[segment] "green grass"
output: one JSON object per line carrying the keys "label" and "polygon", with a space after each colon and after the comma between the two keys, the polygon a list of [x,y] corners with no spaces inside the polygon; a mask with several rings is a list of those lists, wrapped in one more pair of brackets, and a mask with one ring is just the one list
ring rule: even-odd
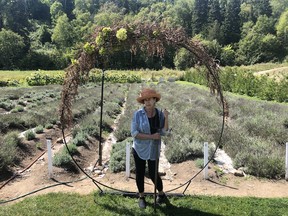
{"label": "green grass", "polygon": [[25,82],[26,77],[30,76],[33,73],[38,72],[51,74],[52,73],[58,74],[58,73],[62,71],[52,70],[54,71],[49,70],[49,71],[42,70],[36,71],[38,70],[25,71],[15,70],[17,71],[5,70],[0,70],[0,80],[6,80],[4,81],[11,80],[16,80],[22,83],[24,80]]}
{"label": "green grass", "polygon": [[169,198],[170,203],[157,206],[155,213],[154,210],[154,201],[153,196],[147,196],[146,200],[148,204],[145,210],[139,209],[137,199],[116,195],[109,194],[101,195],[97,191],[96,193],[87,195],[81,195],[74,193],[51,193],[44,195],[29,197],[20,202],[10,205],[0,206],[0,216],[15,216],[20,215],[24,216],[43,215],[47,216],[51,215],[55,216],[76,215],[99,215],[103,216],[126,215],[179,215],[196,215],[200,216],[233,215],[259,215],[264,216],[269,215],[273,216],[278,215],[287,216],[288,198],[265,198],[245,197],[241,198],[231,197],[205,196],[195,196],[173,197]]}
{"label": "green grass", "polygon": [[268,70],[276,68],[284,67],[288,66],[288,63],[281,63],[283,64],[275,63],[260,63],[262,64],[257,64],[244,66],[240,66],[240,68],[247,70],[251,70],[252,72],[256,72]]}

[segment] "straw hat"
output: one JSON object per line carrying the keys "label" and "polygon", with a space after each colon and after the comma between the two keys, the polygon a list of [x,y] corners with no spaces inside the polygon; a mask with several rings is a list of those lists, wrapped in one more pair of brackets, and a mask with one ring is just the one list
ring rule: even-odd
{"label": "straw hat", "polygon": [[142,90],[138,98],[137,99],[138,102],[144,104],[144,100],[150,98],[156,98],[156,102],[157,102],[161,99],[161,95],[154,90],[155,89],[146,88]]}

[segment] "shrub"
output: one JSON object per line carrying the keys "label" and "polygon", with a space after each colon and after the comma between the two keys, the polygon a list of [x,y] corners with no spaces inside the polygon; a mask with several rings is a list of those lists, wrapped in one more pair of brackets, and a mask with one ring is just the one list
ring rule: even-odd
{"label": "shrub", "polygon": [[[63,146],[63,147],[60,151],[55,154],[53,158],[53,162],[52,162],[54,166],[63,167],[71,167],[72,164],[73,166],[73,161],[71,157],[73,155],[77,153],[78,153],[77,146],[74,144],[68,144],[67,147],[68,147],[69,151],[67,150],[66,146]],[[68,153],[71,152],[71,155]]]}
{"label": "shrub", "polygon": [[17,146],[21,143],[17,132],[13,131],[14,132],[10,132],[3,137],[0,137],[0,171],[4,169],[6,169],[11,165],[12,165],[16,158],[17,148]]}
{"label": "shrub", "polygon": [[6,110],[7,111],[13,110],[12,109],[16,106],[10,102],[2,101],[0,103],[0,108],[2,108]]}
{"label": "shrub", "polygon": [[249,174],[260,177],[264,177],[272,179],[280,179],[280,178],[285,176],[285,166],[284,161],[280,158],[276,156],[276,157],[272,155],[266,155],[254,154],[250,154],[246,159],[246,165],[247,169],[246,170],[247,174]]}
{"label": "shrub", "polygon": [[32,131],[34,130],[29,130],[25,132],[25,137],[28,141],[31,140],[35,139],[35,137],[36,137],[34,132]]}
{"label": "shrub", "polygon": [[189,159],[195,159],[193,158],[203,157],[203,143],[195,140],[196,141],[192,140],[190,141],[187,137],[183,137],[177,136],[178,137],[178,141],[174,142],[166,148],[165,155],[170,163],[177,163],[182,162]]}
{"label": "shrub", "polygon": [[204,166],[204,159],[203,158],[199,158],[195,160],[195,163],[196,167],[201,168],[201,170]]}
{"label": "shrub", "polygon": [[[110,160],[109,167],[114,173],[124,171],[126,167],[126,144],[127,142],[131,143],[132,139],[133,138],[129,138],[125,140],[124,141],[115,143],[112,147],[111,155]],[[134,162],[132,153],[131,152],[130,159],[130,170],[135,170],[135,164]]]}
{"label": "shrub", "polygon": [[45,128],[48,129],[52,129],[53,128],[53,124],[49,123],[45,125]]}
{"label": "shrub", "polygon": [[39,72],[34,72],[36,73],[32,73],[31,76],[26,77],[26,82],[27,82],[29,86],[41,86],[51,84],[62,84],[64,80],[64,75],[60,73],[55,75],[56,74],[46,74]]}
{"label": "shrub", "polygon": [[65,167],[71,165],[72,161],[71,157],[68,153],[60,151],[61,152],[56,153],[53,158],[53,162],[52,162],[54,166],[61,167]]}
{"label": "shrub", "polygon": [[80,131],[80,133],[79,131],[73,139],[73,144],[77,145],[75,146],[80,146],[85,145],[85,142],[87,138],[87,134],[83,131]]}
{"label": "shrub", "polygon": [[39,142],[36,143],[36,148],[40,150],[42,150],[43,146],[43,143]]}
{"label": "shrub", "polygon": [[11,110],[12,113],[23,112],[24,111],[24,107],[22,106],[16,106],[15,108]]}
{"label": "shrub", "polygon": [[[69,143],[71,144],[68,144],[66,148],[66,145],[63,150],[62,148],[63,152],[64,151],[68,154],[69,154],[70,151],[71,156],[72,155],[74,155],[78,153],[78,151],[77,146],[73,143]],[[67,150],[67,147],[68,147],[69,148],[68,149]],[[68,153],[68,150],[69,149],[69,151],[69,152]]]}
{"label": "shrub", "polygon": [[44,129],[42,125],[38,125],[35,129],[35,133],[38,134],[43,133]]}

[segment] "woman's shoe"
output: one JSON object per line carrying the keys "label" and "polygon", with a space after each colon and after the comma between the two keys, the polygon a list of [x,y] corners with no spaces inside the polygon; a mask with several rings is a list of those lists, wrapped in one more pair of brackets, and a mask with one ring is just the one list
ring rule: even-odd
{"label": "woman's shoe", "polygon": [[146,202],[144,197],[139,197],[139,199],[138,203],[140,208],[145,209],[146,207]]}
{"label": "woman's shoe", "polygon": [[164,194],[160,195],[158,194],[156,199],[156,203],[160,205],[161,204],[165,203],[167,199],[167,196]]}

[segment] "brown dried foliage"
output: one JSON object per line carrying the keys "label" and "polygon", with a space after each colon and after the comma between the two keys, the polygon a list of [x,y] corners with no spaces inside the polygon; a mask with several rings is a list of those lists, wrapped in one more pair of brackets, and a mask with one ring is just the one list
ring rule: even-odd
{"label": "brown dried foliage", "polygon": [[[65,70],[66,72],[65,80],[63,86],[61,103],[60,108],[60,119],[63,127],[69,127],[72,122],[72,102],[78,92],[78,87],[83,77],[87,77],[92,68],[96,67],[104,69],[108,67],[110,54],[122,48],[130,48],[131,53],[136,54],[139,50],[147,54],[147,56],[158,56],[162,58],[165,53],[165,49],[169,46],[182,47],[188,50],[194,54],[202,64],[206,65],[207,71],[206,76],[209,84],[211,93],[218,95],[224,109],[223,115],[227,119],[229,113],[228,104],[223,96],[219,76],[219,67],[209,55],[199,41],[192,41],[186,34],[183,28],[172,28],[164,24],[160,25],[155,23],[135,23],[130,25],[112,26],[108,37],[105,37],[105,41],[103,45],[101,45],[106,51],[105,55],[100,55],[99,48],[95,42],[96,37],[102,32],[103,27],[95,29],[95,31],[91,38],[90,44],[95,46],[94,52],[90,54],[85,53],[85,51],[81,52],[78,59],[78,63],[71,65]],[[116,36],[117,31],[121,28],[125,28],[127,31],[127,39],[124,41],[119,41]]]}

